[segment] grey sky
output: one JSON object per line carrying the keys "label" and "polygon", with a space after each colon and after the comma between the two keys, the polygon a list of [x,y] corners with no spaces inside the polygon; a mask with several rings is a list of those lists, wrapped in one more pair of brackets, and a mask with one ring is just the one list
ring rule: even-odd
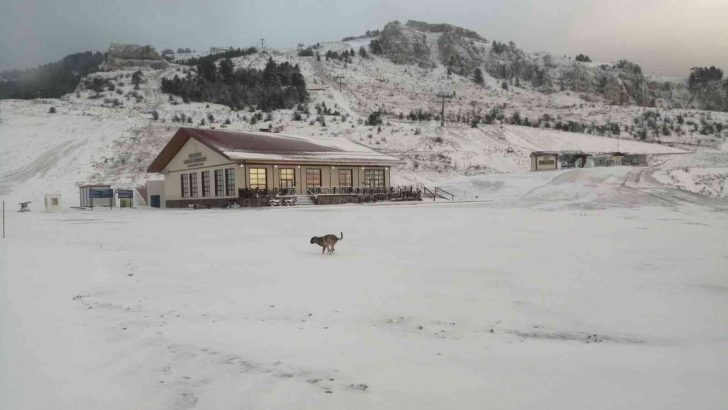
{"label": "grey sky", "polygon": [[31,66],[56,60],[70,53],[86,50],[105,50],[112,41],[155,45],[158,49],[184,47],[206,49],[211,46],[250,46],[263,37],[272,47],[292,47],[299,42],[329,41],[381,27],[389,21],[413,19],[456,24],[476,31],[490,40],[513,41],[528,51],[548,51],[558,54],[586,53],[596,61],[608,62],[623,58],[637,62],[649,73],[685,77],[692,66],[716,65],[728,71],[728,0],[399,0],[328,0],[308,1],[250,0],[0,0],[0,69]]}

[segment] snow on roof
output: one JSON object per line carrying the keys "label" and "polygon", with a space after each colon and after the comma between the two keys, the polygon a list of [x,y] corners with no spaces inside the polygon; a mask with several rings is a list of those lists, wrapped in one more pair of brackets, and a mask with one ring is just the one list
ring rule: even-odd
{"label": "snow on roof", "polygon": [[194,138],[234,162],[251,161],[267,161],[285,163],[316,163],[358,165],[393,165],[401,163],[400,159],[377,152],[355,144],[344,144],[347,149],[331,144],[324,145],[312,142],[303,138],[280,134],[268,133],[237,132],[192,128],[180,128],[148,168],[148,172],[161,172],[183,146],[189,138]]}
{"label": "snow on roof", "polygon": [[561,152],[557,151],[535,151],[531,153],[531,156],[550,155],[555,155],[557,156],[561,154]]}

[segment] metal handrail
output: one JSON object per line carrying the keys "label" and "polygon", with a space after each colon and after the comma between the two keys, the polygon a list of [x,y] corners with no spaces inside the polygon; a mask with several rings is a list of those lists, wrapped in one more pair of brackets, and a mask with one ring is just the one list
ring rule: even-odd
{"label": "metal handrail", "polygon": [[423,195],[425,196],[432,197],[434,202],[438,198],[454,201],[454,194],[453,194],[438,187],[434,187],[432,190],[426,187],[423,187]]}
{"label": "metal handrail", "polygon": [[444,196],[438,193],[440,192],[446,195],[449,195],[450,197],[450,201],[454,201],[454,194],[453,194],[438,187],[435,187],[435,193],[437,194],[444,199],[449,199]]}
{"label": "metal handrail", "polygon": [[292,187],[283,187],[277,188],[277,195],[280,196],[291,196],[295,195],[296,191],[296,187],[294,186]]}

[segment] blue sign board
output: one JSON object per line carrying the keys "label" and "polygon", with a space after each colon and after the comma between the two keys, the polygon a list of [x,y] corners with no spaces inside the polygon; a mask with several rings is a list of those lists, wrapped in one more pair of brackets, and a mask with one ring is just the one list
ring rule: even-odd
{"label": "blue sign board", "polygon": [[107,199],[113,198],[113,190],[111,189],[90,189],[89,192],[89,198],[109,198]]}
{"label": "blue sign board", "polygon": [[127,198],[132,199],[133,197],[133,190],[123,190],[119,189],[121,190],[117,190],[117,194],[118,198],[122,199],[123,198]]}

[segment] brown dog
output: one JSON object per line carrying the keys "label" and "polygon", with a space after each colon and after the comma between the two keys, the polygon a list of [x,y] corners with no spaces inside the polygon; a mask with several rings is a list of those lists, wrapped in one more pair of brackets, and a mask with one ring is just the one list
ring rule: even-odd
{"label": "brown dog", "polygon": [[321,237],[317,236],[312,237],[310,241],[311,244],[316,244],[322,247],[322,255],[328,248],[328,255],[332,254],[335,250],[335,245],[339,240],[343,240],[343,232],[341,232],[341,237],[337,237],[333,234],[329,234]]}

